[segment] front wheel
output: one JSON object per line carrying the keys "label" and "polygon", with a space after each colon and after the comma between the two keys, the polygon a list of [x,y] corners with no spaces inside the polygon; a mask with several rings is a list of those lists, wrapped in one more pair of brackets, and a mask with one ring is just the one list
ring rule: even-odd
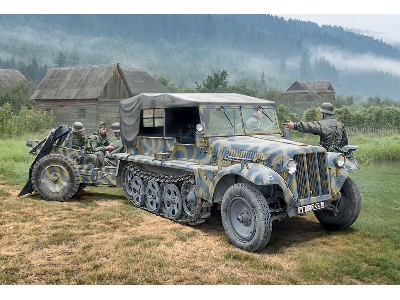
{"label": "front wheel", "polygon": [[320,210],[314,211],[314,214],[323,227],[329,230],[333,231],[338,230],[342,230],[349,227],[355,222],[359,215],[361,208],[361,198],[360,193],[354,181],[349,178],[347,178],[343,185],[341,189],[341,195],[340,199],[332,203],[335,207],[334,211],[326,210]]}
{"label": "front wheel", "polygon": [[223,197],[221,207],[221,215],[222,221],[226,234],[233,245],[246,251],[253,252],[262,250],[268,244],[272,231],[272,225],[271,214],[267,203],[260,191],[248,184],[243,183],[239,183],[233,185],[226,190]]}

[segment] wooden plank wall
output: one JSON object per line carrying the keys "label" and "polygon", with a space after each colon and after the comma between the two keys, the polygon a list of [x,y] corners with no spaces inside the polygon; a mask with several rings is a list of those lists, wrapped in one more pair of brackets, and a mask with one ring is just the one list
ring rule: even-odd
{"label": "wooden plank wall", "polygon": [[98,121],[105,121],[108,125],[109,128],[113,122],[118,121],[119,121],[119,102],[124,99],[101,99],[97,102],[99,103],[98,108]]}
{"label": "wooden plank wall", "polygon": [[[52,127],[56,127],[60,125],[65,125],[71,127],[74,122],[79,121],[83,123],[86,128],[97,128],[98,123],[97,112],[97,100],[37,100],[36,101],[35,109],[47,110],[49,109],[53,111],[55,116],[55,120]],[[79,118],[78,113],[80,108],[85,108],[85,118]]]}

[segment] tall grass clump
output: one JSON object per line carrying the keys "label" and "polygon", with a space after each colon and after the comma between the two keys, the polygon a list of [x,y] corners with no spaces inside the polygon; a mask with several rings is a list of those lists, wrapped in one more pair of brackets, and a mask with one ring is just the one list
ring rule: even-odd
{"label": "tall grass clump", "polygon": [[380,136],[362,135],[358,135],[352,138],[352,144],[359,145],[359,149],[355,153],[356,158],[359,157],[365,157],[369,159],[374,162],[387,162],[400,161],[400,135],[396,134],[393,134],[389,136]]}
{"label": "tall grass clump", "polygon": [[3,139],[0,148],[0,181],[5,181],[9,184],[21,186],[25,184],[28,178],[29,167],[32,163],[35,157],[29,154],[29,149],[26,145],[26,140],[31,139],[35,139],[39,140],[43,139],[44,135],[39,133],[35,134],[30,134],[25,134],[19,137],[18,139],[14,138],[7,138]]}

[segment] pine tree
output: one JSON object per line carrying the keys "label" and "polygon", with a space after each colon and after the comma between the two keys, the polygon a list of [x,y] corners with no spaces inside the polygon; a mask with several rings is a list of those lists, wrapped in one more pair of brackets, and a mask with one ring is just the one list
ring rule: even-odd
{"label": "pine tree", "polygon": [[259,85],[260,89],[259,89],[262,93],[266,88],[266,84],[264,72],[263,70],[262,73]]}
{"label": "pine tree", "polygon": [[66,56],[60,51],[57,58],[55,60],[55,66],[58,67],[65,67],[67,65]]}
{"label": "pine tree", "polygon": [[302,56],[300,60],[300,68],[299,66],[300,72],[300,76],[301,80],[309,80],[311,77],[311,62],[308,54],[307,51],[304,51]]}

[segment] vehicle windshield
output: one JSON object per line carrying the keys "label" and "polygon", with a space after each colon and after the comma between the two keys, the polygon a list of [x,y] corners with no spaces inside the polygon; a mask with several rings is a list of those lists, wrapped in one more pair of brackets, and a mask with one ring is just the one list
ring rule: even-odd
{"label": "vehicle windshield", "polygon": [[210,135],[226,135],[259,133],[264,134],[271,133],[279,131],[274,107],[268,106],[264,107],[260,106],[254,107],[237,107],[221,106],[210,108],[207,107],[203,109],[205,128],[205,134]]}

